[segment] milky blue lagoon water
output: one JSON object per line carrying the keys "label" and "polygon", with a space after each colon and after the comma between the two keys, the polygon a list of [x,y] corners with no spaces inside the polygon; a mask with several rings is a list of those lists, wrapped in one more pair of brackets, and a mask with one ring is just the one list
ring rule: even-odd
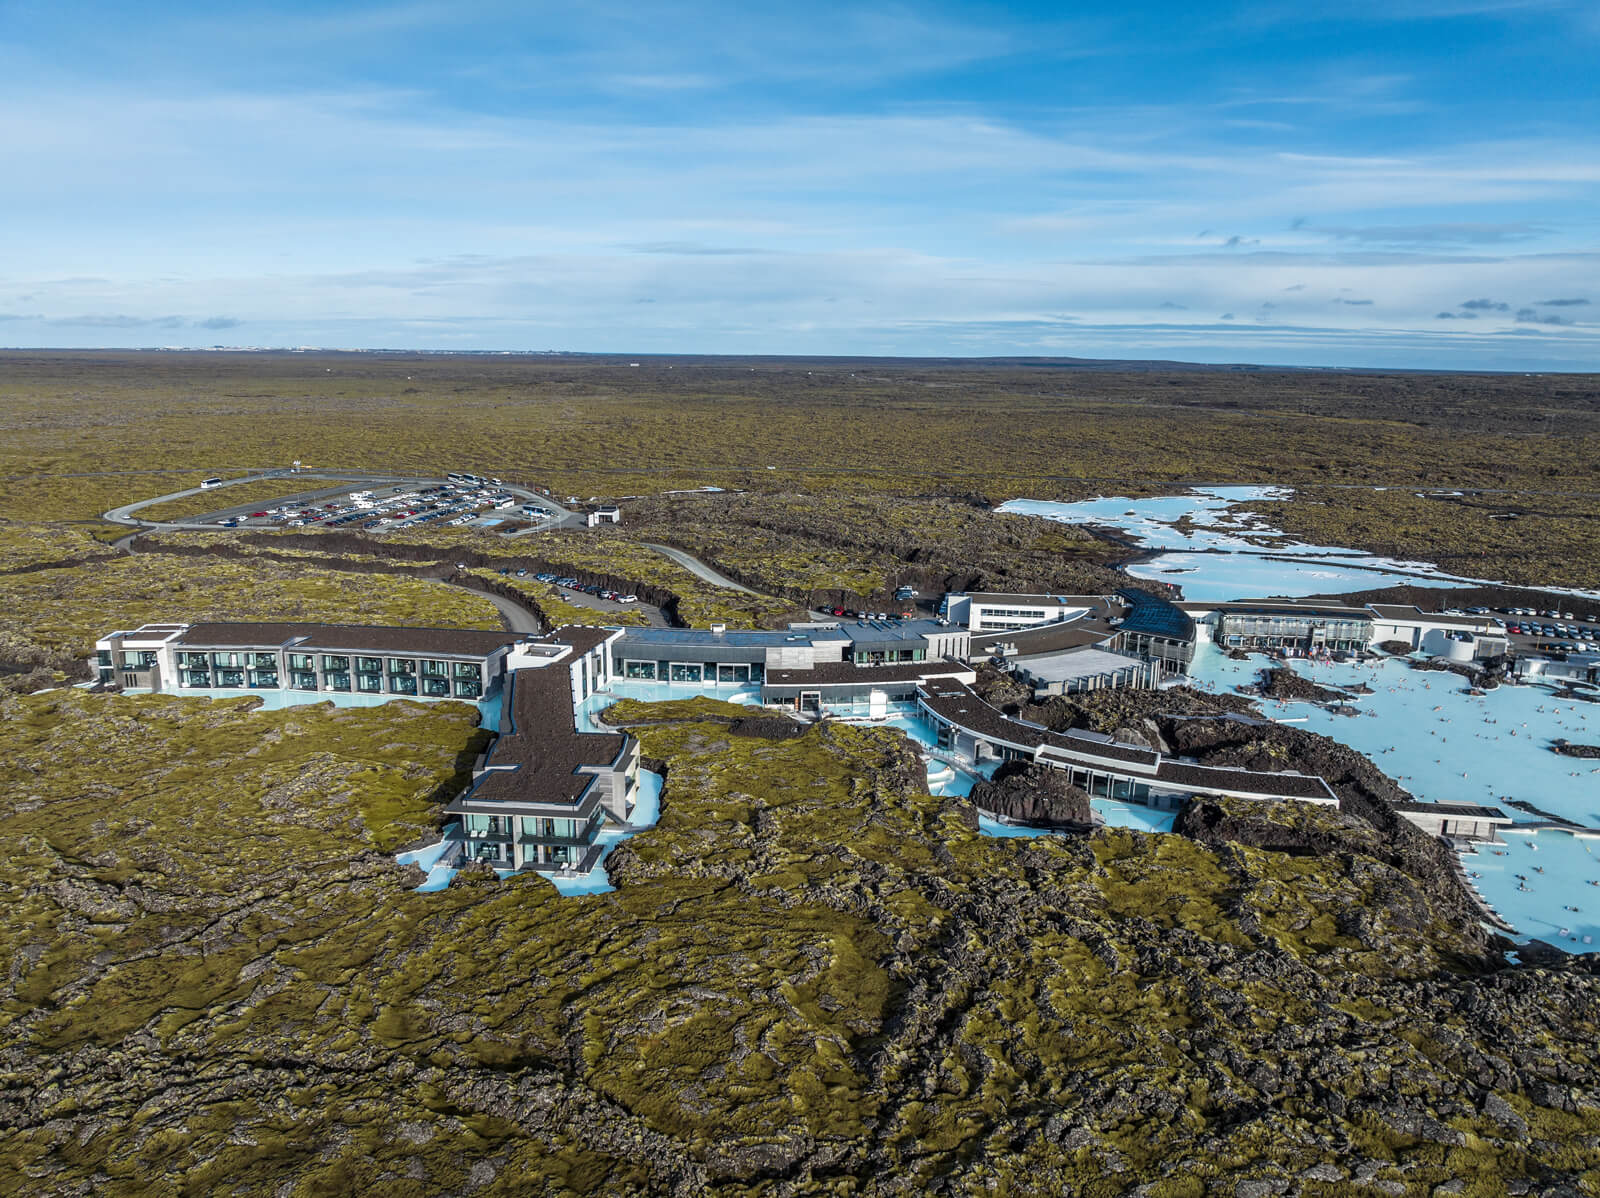
{"label": "milky blue lagoon water", "polygon": [[[1115,528],[1144,548],[1171,551],[1127,568],[1132,577],[1180,585],[1186,599],[1199,602],[1343,592],[1401,584],[1446,587],[1482,581],[1444,574],[1428,563],[1385,558],[1352,549],[1297,543],[1255,515],[1234,511],[1234,505],[1250,500],[1283,500],[1293,492],[1273,487],[1218,487],[1197,489],[1186,495],[1139,499],[1112,497],[1071,503],[1018,499],[1002,504],[997,511],[1033,515],[1064,523]],[[1192,527],[1172,527],[1185,516]]]}
{"label": "milky blue lagoon water", "polygon": [[[1320,684],[1343,685],[1365,682],[1375,693],[1352,700],[1360,715],[1343,717],[1312,703],[1263,702],[1266,715],[1336,739],[1362,752],[1421,801],[1461,801],[1497,805],[1523,825],[1540,820],[1509,805],[1508,799],[1526,802],[1600,833],[1600,764],[1556,755],[1547,747],[1554,738],[1600,744],[1600,704],[1558,698],[1549,687],[1505,685],[1483,696],[1468,695],[1464,678],[1444,671],[1416,671],[1402,658],[1367,664],[1324,664],[1296,658],[1286,664]],[[1256,518],[1230,516],[1227,506],[1245,499],[1281,499],[1288,493],[1274,488],[1208,488],[1189,495],[1144,499],[1110,498],[1070,504],[1015,499],[998,510],[1116,528],[1148,548],[1171,550],[1128,570],[1133,576],[1177,584],[1187,599],[1203,602],[1348,591],[1395,584],[1450,586],[1475,581],[1445,576],[1424,563],[1394,561],[1335,547],[1295,545]],[[1600,944],[1600,840],[1546,829],[1507,833],[1506,844],[1465,855],[1462,862],[1485,899],[1517,929],[1520,939],[1544,938],[1572,951],[1595,951]],[[1268,659],[1255,654],[1246,662],[1233,662],[1213,646],[1201,645],[1192,668],[1192,684],[1221,691],[1254,681]],[[1198,527],[1183,532],[1169,525],[1184,514]]]}

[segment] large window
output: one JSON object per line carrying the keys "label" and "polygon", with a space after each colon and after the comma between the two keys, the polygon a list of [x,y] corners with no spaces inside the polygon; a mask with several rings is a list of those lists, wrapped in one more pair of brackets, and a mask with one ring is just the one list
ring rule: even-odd
{"label": "large window", "polygon": [[670,682],[701,682],[701,668],[698,664],[674,662],[670,667]]}
{"label": "large window", "polygon": [[448,679],[424,676],[421,681],[422,694],[431,697],[448,697],[450,693],[450,685]]}
{"label": "large window", "polygon": [[177,652],[176,657],[177,664],[180,669],[189,669],[204,670],[209,669],[210,663],[208,654],[201,652]]}
{"label": "large window", "polygon": [[309,671],[314,669],[313,655],[309,654],[294,653],[289,655],[289,668],[294,671]]}
{"label": "large window", "polygon": [[652,661],[634,661],[630,660],[623,663],[623,673],[625,678],[653,680],[656,676],[656,663]]}
{"label": "large window", "polygon": [[180,685],[185,687],[198,688],[209,688],[211,677],[209,670],[203,669],[196,670],[180,670]]}
{"label": "large window", "polygon": [[344,671],[337,671],[324,673],[324,685],[329,691],[349,692],[351,688],[351,677],[349,673]]}
{"label": "large window", "polygon": [[249,675],[249,685],[253,688],[274,688],[280,686],[278,673],[275,668],[268,670],[250,670]]}
{"label": "large window", "polygon": [[350,668],[350,657],[341,655],[322,655],[322,669],[326,672],[348,672]]}
{"label": "large window", "polygon": [[377,673],[370,673],[362,672],[357,675],[357,690],[362,693],[382,693],[382,675]]}
{"label": "large window", "polygon": [[222,668],[217,672],[216,685],[223,688],[236,688],[245,686],[245,671],[240,668]]}
{"label": "large window", "polygon": [[211,655],[213,666],[220,668],[238,669],[244,666],[244,655],[238,652],[215,652]]}
{"label": "large window", "polygon": [[383,667],[382,659],[373,657],[357,657],[357,671],[364,674],[381,674]]}
{"label": "large window", "polygon": [[389,658],[388,663],[388,670],[391,675],[413,675],[416,671],[416,659],[402,658]]}
{"label": "large window", "polygon": [[403,695],[417,695],[417,678],[408,674],[391,674],[389,678],[389,689],[391,693]]}
{"label": "large window", "polygon": [[103,667],[109,667],[114,665],[112,650],[101,649],[96,652],[97,665]]}
{"label": "large window", "polygon": [[421,661],[421,674],[426,677],[443,677],[447,675],[447,663],[437,660],[430,660]]}
{"label": "large window", "polygon": [[743,665],[722,664],[717,669],[717,682],[722,683],[742,683],[748,681],[748,668]]}
{"label": "large window", "polygon": [[157,651],[136,650],[123,652],[123,666],[127,669],[149,669],[156,665],[158,658]]}
{"label": "large window", "polygon": [[306,670],[292,670],[291,675],[291,688],[298,690],[314,691],[318,689],[317,676],[314,671]]}
{"label": "large window", "polygon": [[256,652],[248,654],[250,668],[261,670],[276,670],[278,665],[278,658],[276,653],[268,652]]}
{"label": "large window", "polygon": [[477,663],[456,663],[454,667],[454,676],[459,679],[473,679],[481,681],[482,673],[481,665]]}
{"label": "large window", "polygon": [[455,683],[455,691],[456,697],[466,699],[477,699],[482,689],[477,681],[469,679],[457,679]]}

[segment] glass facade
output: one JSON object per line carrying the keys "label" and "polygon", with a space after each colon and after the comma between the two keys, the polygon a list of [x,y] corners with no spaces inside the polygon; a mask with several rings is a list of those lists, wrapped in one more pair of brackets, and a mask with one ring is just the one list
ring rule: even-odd
{"label": "glass facade", "polygon": [[348,673],[350,669],[350,657],[341,655],[323,655],[321,661],[321,668],[326,673]]}
{"label": "glass facade", "polygon": [[1310,613],[1247,613],[1225,612],[1221,617],[1219,631],[1225,644],[1235,645],[1296,646],[1319,646],[1339,650],[1353,650],[1366,647],[1371,635],[1371,621],[1358,618],[1331,618]]}

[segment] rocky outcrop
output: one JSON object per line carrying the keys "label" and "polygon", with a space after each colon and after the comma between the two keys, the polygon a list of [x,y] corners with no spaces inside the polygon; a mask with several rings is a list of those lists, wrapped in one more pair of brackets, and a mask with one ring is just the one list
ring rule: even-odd
{"label": "rocky outcrop", "polygon": [[806,728],[794,720],[783,716],[754,716],[733,720],[728,726],[729,735],[758,738],[770,740],[783,740],[801,737],[805,734]]}
{"label": "rocky outcrop", "polygon": [[1349,692],[1317,684],[1291,668],[1281,666],[1264,670],[1257,689],[1259,694],[1268,699],[1330,703],[1343,702],[1349,698]]}
{"label": "rocky outcrop", "polygon": [[1094,820],[1089,794],[1071,783],[1067,773],[1047,766],[1009,763],[997,771],[992,779],[975,784],[968,798],[977,809],[1015,823],[1066,830],[1087,831],[1092,827]]}
{"label": "rocky outcrop", "polygon": [[1594,745],[1576,744],[1563,740],[1557,740],[1549,746],[1553,752],[1565,756],[1582,759],[1600,759],[1600,746]]}

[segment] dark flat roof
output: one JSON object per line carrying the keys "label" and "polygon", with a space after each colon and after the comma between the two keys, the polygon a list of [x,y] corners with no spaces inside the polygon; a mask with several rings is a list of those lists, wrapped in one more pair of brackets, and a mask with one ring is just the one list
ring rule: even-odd
{"label": "dark flat roof", "polygon": [[565,625],[557,628],[533,640],[533,644],[561,644],[571,646],[574,656],[580,656],[589,652],[618,634],[618,629],[601,627]]}
{"label": "dark flat roof", "polygon": [[509,675],[503,711],[509,718],[509,727],[503,726],[484,763],[488,767],[514,767],[508,769],[494,768],[482,774],[459,802],[489,801],[578,804],[594,779],[591,774],[577,772],[581,766],[609,767],[623,753],[631,738],[622,733],[578,732],[574,727],[569,658],[544,667],[513,670]]}
{"label": "dark flat roof", "polygon": [[174,644],[189,647],[298,647],[312,650],[327,649],[348,650],[369,649],[379,652],[437,653],[470,656],[485,656],[526,637],[504,631],[274,622],[216,623],[193,624]]}
{"label": "dark flat roof", "polygon": [[904,682],[957,674],[973,675],[973,667],[954,659],[912,663],[899,663],[876,666],[855,666],[848,662],[820,663],[810,669],[768,669],[765,676],[767,685],[776,686],[865,684],[880,682]]}
{"label": "dark flat roof", "polygon": [[1261,599],[1222,602],[1208,605],[1184,605],[1205,610],[1243,614],[1278,614],[1371,620],[1373,612],[1367,607],[1316,601],[1271,600]]}
{"label": "dark flat roof", "polygon": [[966,592],[966,598],[987,604],[995,602],[1008,601],[1035,604],[1056,604],[1066,606],[1077,606],[1090,607],[1104,604],[1110,597],[1105,595],[1074,595],[1022,594],[983,592]]}
{"label": "dark flat roof", "polygon": [[1175,788],[1202,792],[1216,790],[1327,801],[1337,799],[1322,777],[1292,773],[1257,772],[1174,761],[1153,750],[1118,742],[1102,735],[1078,730],[1057,733],[1007,716],[983,700],[965,684],[940,679],[922,686],[923,703],[937,715],[978,735],[1035,750],[1043,746],[1067,755],[1122,762],[1130,766],[1129,775]]}
{"label": "dark flat roof", "polygon": [[785,631],[735,630],[717,633],[705,629],[632,627],[624,631],[624,645],[678,645],[710,648],[719,645],[768,648],[798,647],[820,641],[839,642],[848,639],[832,628],[817,630]]}
{"label": "dark flat roof", "polygon": [[1420,621],[1444,627],[1453,627],[1476,630],[1495,627],[1489,617],[1455,616],[1438,613],[1423,612],[1414,605],[1390,605],[1372,604],[1369,610],[1379,618],[1386,620]]}
{"label": "dark flat roof", "polygon": [[1019,656],[1034,656],[1079,647],[1100,645],[1116,636],[1118,630],[1099,620],[1090,617],[1040,626],[973,635],[971,639],[971,653],[976,656],[1002,643],[1015,644]]}
{"label": "dark flat roof", "polygon": [[1506,815],[1501,808],[1468,803],[1444,801],[1435,803],[1419,802],[1390,803],[1394,810],[1401,813],[1407,812],[1437,814],[1443,817],[1502,821],[1507,823],[1514,822],[1511,817]]}

